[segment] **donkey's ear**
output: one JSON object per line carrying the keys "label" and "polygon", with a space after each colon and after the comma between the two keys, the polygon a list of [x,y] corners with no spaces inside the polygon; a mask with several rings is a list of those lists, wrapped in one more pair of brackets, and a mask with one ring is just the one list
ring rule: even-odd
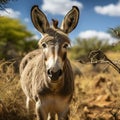
{"label": "donkey's ear", "polygon": [[64,18],[63,23],[62,21],[61,29],[66,33],[70,33],[77,25],[79,18],[79,11],[78,7],[74,6],[72,8],[67,14]]}
{"label": "donkey's ear", "polygon": [[32,7],[31,12],[31,17],[33,24],[37,30],[43,34],[46,32],[46,31],[50,26],[46,16],[45,15],[38,7],[37,5],[36,5]]}

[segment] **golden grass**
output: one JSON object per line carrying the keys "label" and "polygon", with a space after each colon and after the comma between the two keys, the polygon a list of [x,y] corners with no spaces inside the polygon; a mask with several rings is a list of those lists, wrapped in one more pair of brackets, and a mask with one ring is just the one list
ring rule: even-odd
{"label": "golden grass", "polygon": [[26,109],[24,105],[24,101],[25,101],[23,93],[20,86],[19,75],[19,74],[14,72],[14,70],[13,63],[4,61],[0,61],[0,120],[28,120],[28,116],[26,114]]}
{"label": "golden grass", "polygon": [[120,60],[120,52],[107,52],[106,55],[111,59],[118,60],[116,59]]}

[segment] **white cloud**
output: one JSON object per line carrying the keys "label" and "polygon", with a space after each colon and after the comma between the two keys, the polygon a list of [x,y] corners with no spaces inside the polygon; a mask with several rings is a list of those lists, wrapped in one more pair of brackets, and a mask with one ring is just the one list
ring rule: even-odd
{"label": "white cloud", "polygon": [[6,16],[12,18],[18,18],[19,17],[21,13],[19,11],[15,11],[11,8],[6,8],[6,10],[0,10],[0,16]]}
{"label": "white cloud", "polygon": [[79,37],[83,39],[96,38],[100,40],[109,40],[109,43],[113,43],[113,42],[117,41],[117,39],[112,37],[110,34],[105,32],[92,30],[86,30],[88,31],[81,32],[79,35]]}
{"label": "white cloud", "polygon": [[104,6],[95,6],[94,9],[96,12],[97,13],[104,15],[113,16],[120,16],[120,1],[116,4],[111,4]]}
{"label": "white cloud", "polygon": [[26,39],[27,41],[34,40],[39,40],[40,38],[40,36],[39,35],[35,35],[31,37]]}
{"label": "white cloud", "polygon": [[53,14],[57,14],[64,15],[73,7],[71,6],[75,6],[75,5],[79,7],[80,9],[84,7],[83,6],[82,3],[78,2],[79,1],[67,0],[43,0],[43,4],[42,7],[43,11],[45,11],[49,12]]}
{"label": "white cloud", "polygon": [[40,36],[36,35],[35,34],[32,38],[32,39],[39,40],[40,38]]}
{"label": "white cloud", "polygon": [[27,18],[25,18],[24,21],[28,23],[29,22],[31,21]]}

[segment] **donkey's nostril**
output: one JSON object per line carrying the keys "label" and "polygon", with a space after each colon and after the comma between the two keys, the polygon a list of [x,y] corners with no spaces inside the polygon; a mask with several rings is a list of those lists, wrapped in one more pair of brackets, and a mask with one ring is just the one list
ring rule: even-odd
{"label": "donkey's nostril", "polygon": [[58,79],[62,74],[62,70],[60,68],[58,71],[54,72],[50,69],[47,71],[48,76],[52,79],[50,80],[58,80]]}
{"label": "donkey's nostril", "polygon": [[48,69],[47,74],[51,77],[52,77],[52,73],[51,69]]}
{"label": "donkey's nostril", "polygon": [[58,72],[58,76],[61,76],[62,74],[62,70],[60,70],[62,69],[58,70],[57,74]]}

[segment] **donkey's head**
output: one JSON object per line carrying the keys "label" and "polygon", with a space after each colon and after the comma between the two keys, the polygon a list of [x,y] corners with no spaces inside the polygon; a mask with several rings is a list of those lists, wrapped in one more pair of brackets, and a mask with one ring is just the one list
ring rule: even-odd
{"label": "donkey's head", "polygon": [[39,46],[42,48],[43,52],[46,69],[46,72],[48,76],[51,81],[55,82],[60,79],[63,75],[63,73],[64,63],[67,57],[67,47],[69,46],[70,42],[69,38],[68,37],[68,33],[70,33],[77,25],[79,17],[79,11],[77,7],[73,6],[73,7],[67,14],[64,19],[60,28],[58,28],[58,22],[57,20],[53,20],[53,24],[51,28],[50,25],[48,21],[46,16],[45,15],[38,7],[39,6],[33,6],[32,10],[31,11],[31,18],[33,23],[35,27],[42,35],[43,36],[39,42]]}

